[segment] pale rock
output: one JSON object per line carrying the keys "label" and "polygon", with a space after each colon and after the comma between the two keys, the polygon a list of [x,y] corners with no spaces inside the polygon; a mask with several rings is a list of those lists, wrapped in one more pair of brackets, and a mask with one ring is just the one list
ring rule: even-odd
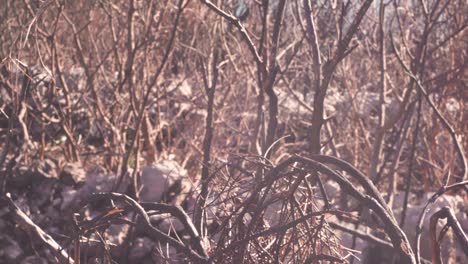
{"label": "pale rock", "polygon": [[[92,196],[93,193],[102,192],[108,192],[113,191],[113,187],[117,179],[116,174],[107,174],[102,171],[98,170],[94,170],[87,174],[84,184],[80,188],[76,190],[70,187],[64,187],[61,193],[63,201],[61,208],[63,210],[73,210],[74,207]],[[119,188],[114,191],[121,193],[125,193],[130,183],[130,176],[132,172],[131,171],[125,175]]]}
{"label": "pale rock", "polygon": [[188,179],[186,170],[181,167],[176,161],[170,160],[164,160],[159,163],[144,167],[141,174],[141,184],[140,201],[145,202],[160,202],[164,200],[171,200],[171,204],[180,205],[187,195],[190,189],[190,182]]}
{"label": "pale rock", "polygon": [[85,182],[86,178],[86,173],[81,163],[77,162],[73,163],[69,163],[65,164],[60,175],[61,178],[64,183],[68,185],[72,185],[79,184]]}

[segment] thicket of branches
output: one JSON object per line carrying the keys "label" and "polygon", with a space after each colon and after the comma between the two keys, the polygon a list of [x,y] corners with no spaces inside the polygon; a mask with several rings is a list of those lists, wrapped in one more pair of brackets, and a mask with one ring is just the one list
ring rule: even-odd
{"label": "thicket of branches", "polygon": [[[380,237],[360,236],[395,250],[401,263],[420,263],[419,242],[409,241],[402,229],[411,192],[417,196],[430,191],[436,192],[434,199],[446,193],[466,195],[467,163],[465,156],[467,124],[466,100],[467,2],[460,0],[382,1],[232,0],[120,1],[26,1],[4,0],[0,6],[0,170],[2,194],[7,201],[8,182],[17,165],[50,156],[85,164],[99,164],[123,178],[130,174],[134,182],[128,196],[101,193],[94,198],[121,201],[125,210],[135,211],[145,219],[146,210],[154,209],[171,214],[186,224],[191,239],[182,241],[161,232],[148,221],[142,224],[156,239],[175,248],[193,262],[258,263],[276,262],[315,263],[322,261],[349,262],[352,258],[333,233],[337,226],[329,223],[328,218],[356,224],[367,209],[377,216],[384,235]],[[196,187],[193,191],[196,202],[190,208],[166,207],[160,204],[138,204],[139,172],[141,167],[170,156],[186,167]],[[328,199],[324,184],[334,180],[339,186],[338,199]],[[241,21],[234,15],[239,3],[248,5],[249,15]],[[396,206],[404,208],[400,218],[396,218],[391,209]],[[403,204],[394,205],[396,194],[404,194]],[[348,205],[347,196],[357,200],[358,208]],[[277,220],[270,220],[272,209]]]}

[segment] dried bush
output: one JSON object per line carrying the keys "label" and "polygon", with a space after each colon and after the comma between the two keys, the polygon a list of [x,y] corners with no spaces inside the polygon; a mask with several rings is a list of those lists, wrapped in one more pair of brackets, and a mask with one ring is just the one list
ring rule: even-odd
{"label": "dried bush", "polygon": [[[391,1],[228,0],[126,1],[23,1],[5,0],[0,7],[0,179],[3,201],[22,222],[22,228],[43,237],[47,234],[17,205],[33,181],[28,174],[52,179],[60,177],[55,173],[71,163],[90,171],[98,164],[114,176],[112,192],[100,193],[82,202],[76,213],[83,215],[82,209],[94,206],[101,214],[91,219],[76,219],[70,231],[71,216],[63,217],[60,228],[70,239],[54,236],[43,240],[61,261],[80,262],[83,255],[81,238],[101,237],[101,261],[128,261],[132,245],[142,244],[138,232],[151,236],[156,261],[261,263],[278,262],[314,263],[359,261],[358,253],[346,246],[356,246],[357,238],[387,250],[394,263],[421,263],[420,234],[411,242],[404,231],[411,205],[428,192],[435,192],[418,218],[417,230],[421,230],[429,205],[442,195],[455,195],[466,199],[467,182],[466,137],[467,128],[466,99],[466,2],[453,0]],[[165,200],[139,204],[142,168],[166,159],[175,160],[187,170],[190,192],[183,195],[184,201],[169,206]],[[119,221],[132,227],[118,258],[110,249],[103,235],[111,224]],[[150,218],[160,214],[180,223],[183,228],[165,233]],[[434,260],[440,261],[440,241],[448,227],[437,237],[435,227],[437,221],[430,219],[435,251]],[[450,213],[450,224],[465,247],[466,238]],[[52,192],[43,204],[50,205],[62,188],[51,183]],[[352,234],[351,245],[342,242],[345,233]],[[83,179],[71,176],[76,184]],[[449,256],[448,261],[457,261],[457,257]]]}

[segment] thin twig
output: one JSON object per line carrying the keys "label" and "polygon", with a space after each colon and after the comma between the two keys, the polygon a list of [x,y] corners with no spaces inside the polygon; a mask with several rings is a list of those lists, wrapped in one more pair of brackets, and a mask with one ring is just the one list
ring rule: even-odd
{"label": "thin twig", "polygon": [[[446,128],[450,135],[454,144],[459,158],[461,162],[462,170],[462,176],[460,181],[464,181],[468,179],[468,172],[467,170],[468,164],[463,147],[460,141],[461,137],[457,135],[454,129],[440,111],[430,98],[428,93],[419,80],[404,62],[396,47],[392,36],[390,36],[391,40],[392,47],[398,60],[400,64],[404,69],[407,75],[415,82],[418,89],[422,94],[441,122],[444,127]],[[444,184],[447,185],[450,180],[448,176]]]}

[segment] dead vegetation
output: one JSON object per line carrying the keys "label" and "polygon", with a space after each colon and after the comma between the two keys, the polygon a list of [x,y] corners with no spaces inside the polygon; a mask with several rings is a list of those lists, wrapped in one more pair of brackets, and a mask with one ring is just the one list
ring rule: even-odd
{"label": "dead vegetation", "polygon": [[466,33],[467,2],[454,0],[388,1],[231,0],[95,1],[4,1],[0,7],[0,184],[3,206],[0,210],[0,258],[9,263],[403,263],[464,263],[468,258],[466,194],[468,182],[466,151],[467,144]]}

